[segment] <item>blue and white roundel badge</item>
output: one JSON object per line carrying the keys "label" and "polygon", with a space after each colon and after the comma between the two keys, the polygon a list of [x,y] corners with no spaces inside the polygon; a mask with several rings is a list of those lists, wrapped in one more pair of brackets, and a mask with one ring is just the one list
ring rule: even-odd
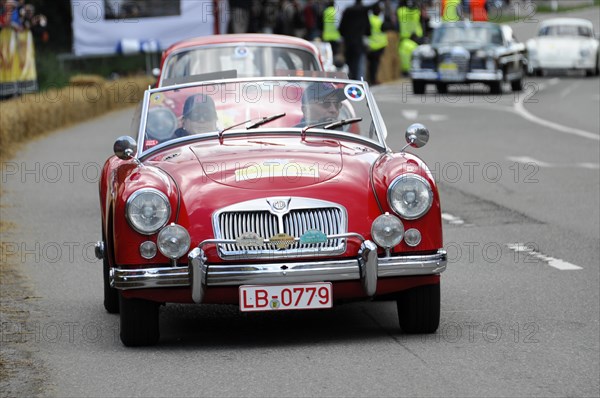
{"label": "blue and white roundel badge", "polygon": [[239,46],[241,47],[236,47],[234,50],[234,56],[237,58],[244,58],[248,56],[249,52],[248,48],[243,46]]}
{"label": "blue and white roundel badge", "polygon": [[365,95],[364,90],[360,87],[356,85],[350,84],[352,85],[347,85],[344,89],[345,96],[350,100],[353,101],[360,101],[364,99]]}

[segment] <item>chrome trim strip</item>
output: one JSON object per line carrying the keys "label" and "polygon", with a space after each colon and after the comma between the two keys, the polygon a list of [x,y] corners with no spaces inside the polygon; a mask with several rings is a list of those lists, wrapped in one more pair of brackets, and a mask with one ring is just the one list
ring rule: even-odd
{"label": "chrome trim strip", "polygon": [[446,269],[447,255],[445,250],[440,250],[435,254],[377,258],[375,243],[366,240],[361,246],[359,258],[291,263],[282,262],[269,264],[207,264],[204,252],[199,248],[194,249],[188,254],[189,266],[136,269],[112,269],[110,273],[111,286],[121,290],[149,288],[182,287],[191,286],[193,302],[201,303],[207,286],[236,286],[246,284],[270,284],[299,283],[321,281],[342,281],[361,280],[365,293],[370,296],[376,294],[377,279],[390,277],[439,274]]}
{"label": "chrome trim strip", "polygon": [[466,75],[467,80],[474,80],[478,81],[482,80],[489,81],[501,81],[503,78],[503,72],[499,70],[498,71],[492,72],[485,72],[481,71],[475,72],[471,72]]}
{"label": "chrome trim strip", "polygon": [[159,268],[125,269],[114,268],[110,270],[110,283],[112,287],[122,290],[134,289],[151,288],[190,286],[190,280],[188,267],[163,267]]}
{"label": "chrome trim strip", "polygon": [[414,70],[416,71],[411,71],[410,74],[411,79],[416,80],[437,80],[438,78],[438,73],[434,71],[420,70]]}
{"label": "chrome trim strip", "polygon": [[436,255],[416,255],[393,257],[378,258],[378,275],[380,278],[401,276],[428,275],[438,274],[442,272],[446,269],[447,261],[447,252],[441,248]]}

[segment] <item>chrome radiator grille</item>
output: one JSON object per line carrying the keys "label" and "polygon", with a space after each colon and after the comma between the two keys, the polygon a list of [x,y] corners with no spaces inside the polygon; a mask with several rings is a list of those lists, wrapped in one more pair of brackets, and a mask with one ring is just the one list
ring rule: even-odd
{"label": "chrome radiator grille", "polygon": [[[294,237],[299,237],[309,230],[316,230],[328,235],[347,233],[346,212],[344,208],[336,204],[313,199],[301,198],[284,198],[289,204],[285,210],[276,210],[270,206],[277,198],[272,200],[260,199],[242,203],[220,210],[214,215],[213,222],[216,239],[229,239],[233,240],[248,232],[254,233],[265,239],[284,233]],[[278,249],[274,244],[268,243],[258,247],[241,247],[235,244],[218,244],[219,254],[222,258],[240,257],[244,259],[253,258],[267,258],[319,256],[344,253],[346,247],[345,239],[330,239],[323,243],[303,244],[296,242],[284,249]]]}

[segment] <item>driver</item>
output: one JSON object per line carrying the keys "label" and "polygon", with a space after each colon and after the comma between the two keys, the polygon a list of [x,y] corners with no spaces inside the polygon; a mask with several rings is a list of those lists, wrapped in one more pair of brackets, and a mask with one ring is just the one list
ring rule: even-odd
{"label": "driver", "polygon": [[346,99],[343,88],[336,88],[334,84],[326,82],[316,82],[308,85],[304,91],[302,97],[302,107],[303,117],[300,122],[296,127],[304,127],[308,125],[322,122],[338,120],[340,110],[342,105],[342,101]]}
{"label": "driver", "polygon": [[187,98],[184,105],[182,119],[182,127],[177,129],[173,134],[177,137],[181,137],[196,134],[206,133],[217,130],[217,115],[214,102],[212,98],[204,94],[196,94]]}

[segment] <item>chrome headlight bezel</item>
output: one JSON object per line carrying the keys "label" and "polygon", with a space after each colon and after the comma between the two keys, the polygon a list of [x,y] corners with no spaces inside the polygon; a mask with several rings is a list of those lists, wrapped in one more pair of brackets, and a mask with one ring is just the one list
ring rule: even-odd
{"label": "chrome headlight bezel", "polygon": [[[151,235],[157,232],[166,225],[171,215],[171,208],[170,203],[166,195],[162,192],[156,189],[150,188],[142,188],[131,194],[127,200],[125,208],[125,216],[132,229],[141,234],[146,235]],[[140,199],[142,195],[152,195],[161,202],[164,207],[162,214],[158,214],[158,219],[149,226],[145,226],[137,220],[139,214],[133,213],[135,201]],[[156,208],[151,216],[156,218],[157,214]]]}
{"label": "chrome headlight bezel", "polygon": [[[387,197],[388,203],[392,210],[402,218],[408,220],[414,220],[422,217],[429,211],[433,204],[434,195],[430,184],[426,179],[421,176],[416,174],[408,173],[396,177],[388,187]],[[414,203],[419,197],[421,198],[417,203],[416,209],[409,209],[409,204],[404,199],[401,192],[403,188],[407,187],[407,184],[417,184],[414,186],[419,188],[417,193],[412,190],[415,194],[411,201]],[[405,207],[400,206],[404,200]]]}

